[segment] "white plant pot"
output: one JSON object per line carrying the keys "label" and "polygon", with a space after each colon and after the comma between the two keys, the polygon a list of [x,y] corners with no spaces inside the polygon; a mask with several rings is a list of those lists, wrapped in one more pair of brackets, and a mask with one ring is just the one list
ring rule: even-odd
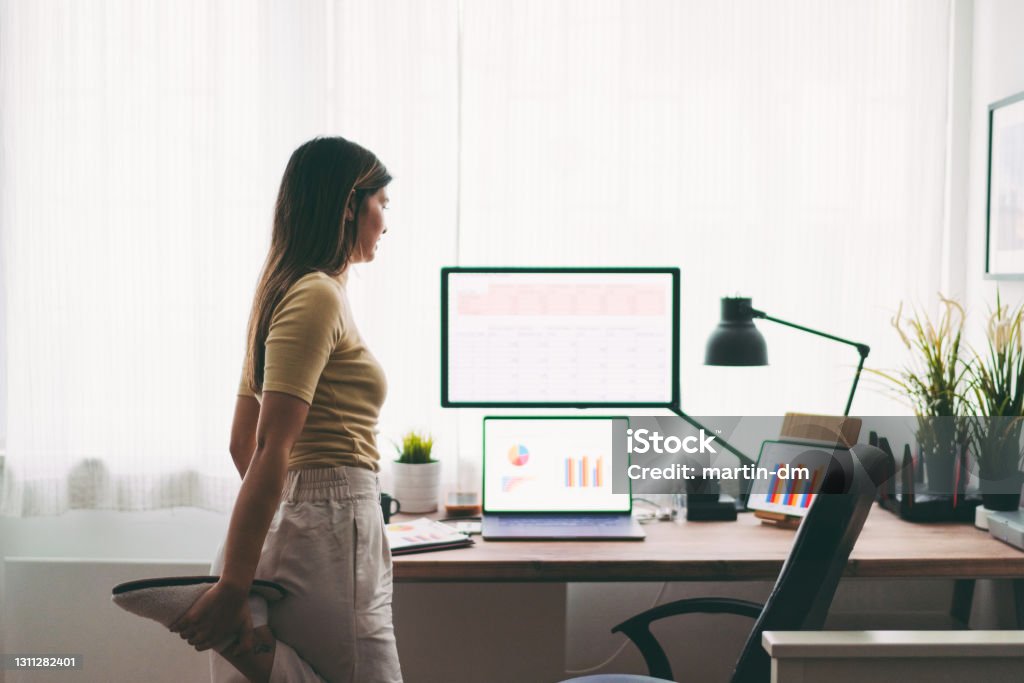
{"label": "white plant pot", "polygon": [[429,463],[419,464],[412,464],[396,462],[392,463],[394,496],[399,501],[402,513],[416,513],[431,512],[438,509],[438,504],[440,485],[441,461],[434,461]]}
{"label": "white plant pot", "polygon": [[989,529],[988,515],[991,511],[979,505],[979,506],[975,508],[975,526],[980,529],[987,530]]}

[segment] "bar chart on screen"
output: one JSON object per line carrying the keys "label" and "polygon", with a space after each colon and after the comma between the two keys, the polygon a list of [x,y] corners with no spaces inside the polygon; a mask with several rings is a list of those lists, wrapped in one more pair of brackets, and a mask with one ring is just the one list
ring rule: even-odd
{"label": "bar chart on screen", "polygon": [[773,469],[766,498],[767,503],[795,507],[803,509],[808,508],[813,501],[814,495],[824,470],[819,467],[810,472],[810,478],[791,478],[785,479],[779,476],[779,471],[783,466],[780,462]]}
{"label": "bar chart on screen", "polygon": [[585,487],[601,487],[604,482],[604,456],[593,458],[586,455],[579,457],[565,457],[565,484],[566,488]]}

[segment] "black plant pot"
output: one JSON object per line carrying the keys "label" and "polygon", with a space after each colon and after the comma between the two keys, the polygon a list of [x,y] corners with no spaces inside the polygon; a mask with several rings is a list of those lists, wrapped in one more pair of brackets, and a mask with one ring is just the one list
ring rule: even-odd
{"label": "black plant pot", "polygon": [[999,493],[986,493],[982,492],[982,503],[984,508],[993,511],[1016,511],[1020,506],[1021,494]]}
{"label": "black plant pot", "polygon": [[950,494],[954,493],[956,462],[956,447],[952,445],[921,451],[921,457],[923,458],[926,476],[926,487],[928,492],[939,494]]}
{"label": "black plant pot", "polygon": [[984,507],[991,510],[1004,511],[1013,511],[1019,508],[1024,474],[1020,471],[1021,451],[1021,427],[1018,418],[1000,417],[988,418],[988,431],[987,438],[981,446],[979,461],[979,477]]}
{"label": "black plant pot", "polygon": [[1016,511],[1020,506],[1023,474],[1018,471],[1009,475],[994,479],[986,479],[983,474],[981,482],[982,501],[984,508],[995,511]]}

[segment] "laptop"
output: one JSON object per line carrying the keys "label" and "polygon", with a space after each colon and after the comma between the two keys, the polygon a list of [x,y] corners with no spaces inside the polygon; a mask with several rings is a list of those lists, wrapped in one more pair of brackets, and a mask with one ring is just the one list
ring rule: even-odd
{"label": "laptop", "polygon": [[632,505],[630,493],[612,493],[612,453],[616,421],[623,429],[629,420],[618,417],[486,417],[483,422],[483,512],[482,535],[488,541],[513,540],[642,540],[646,535],[631,515]]}

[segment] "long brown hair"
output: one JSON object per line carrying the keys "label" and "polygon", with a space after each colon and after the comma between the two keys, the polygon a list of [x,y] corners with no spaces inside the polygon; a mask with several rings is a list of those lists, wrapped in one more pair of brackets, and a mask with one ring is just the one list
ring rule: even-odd
{"label": "long brown hair", "polygon": [[[292,153],[283,175],[275,207],[271,245],[256,288],[248,324],[245,382],[253,392],[261,391],[264,376],[265,344],[274,310],[290,287],[304,275],[318,271],[337,277],[349,265],[356,238],[356,221],[364,199],[389,184],[392,178],[374,154],[358,145],[341,137],[326,137],[309,140]],[[344,220],[346,207],[352,207],[354,219]]]}

